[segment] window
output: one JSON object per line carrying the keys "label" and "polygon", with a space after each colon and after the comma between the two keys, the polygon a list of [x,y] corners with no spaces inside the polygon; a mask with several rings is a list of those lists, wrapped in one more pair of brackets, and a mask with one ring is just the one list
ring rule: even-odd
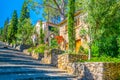
{"label": "window", "polygon": [[48,26],[49,31],[54,31],[55,29],[56,28],[52,26]]}

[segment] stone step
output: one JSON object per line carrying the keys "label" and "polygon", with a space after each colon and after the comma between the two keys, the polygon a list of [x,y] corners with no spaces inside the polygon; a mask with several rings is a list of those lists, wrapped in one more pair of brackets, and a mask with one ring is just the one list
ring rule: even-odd
{"label": "stone step", "polygon": [[31,60],[32,61],[28,60],[17,60],[5,59],[0,59],[0,62],[19,62],[17,63],[21,62],[25,63],[26,62],[35,62]]}
{"label": "stone step", "polygon": [[38,67],[38,66],[41,67],[45,67],[54,66],[51,64],[44,64],[32,63],[31,62],[27,63],[22,63],[18,62],[20,63],[14,62],[9,62],[11,63],[7,62],[0,62],[0,66],[25,66]]}
{"label": "stone step", "polygon": [[[18,57],[14,56],[16,57],[6,56],[2,55],[2,57],[0,54],[0,60],[8,60],[12,59],[17,60],[27,60],[34,61],[32,60],[37,61],[39,61],[30,57],[26,57],[22,56],[24,57],[16,56]],[[4,57],[3,58],[3,56],[4,56]]]}
{"label": "stone step", "polygon": [[[7,62],[5,61],[10,62],[15,61],[13,62],[19,61],[17,62],[22,61],[34,62],[38,62],[31,59],[27,59],[19,58],[0,58],[1,63],[2,62]],[[40,61],[39,60],[39,62],[40,62]]]}
{"label": "stone step", "polygon": [[3,60],[8,59],[6,60],[11,59],[18,59],[29,60],[40,61],[35,59],[34,59],[29,56],[24,56],[26,55],[21,56],[17,55],[18,56],[10,54],[9,55],[7,54],[8,55],[4,54],[2,56],[0,52],[0,59]]}
{"label": "stone step", "polygon": [[[24,56],[24,54],[20,52],[14,51],[5,51],[7,50],[3,51],[5,50],[0,50],[0,56],[4,55],[7,56],[7,55],[12,56],[12,55],[16,56],[21,55],[19,56]],[[28,55],[25,55],[25,57],[28,57]]]}
{"label": "stone step", "polygon": [[30,63],[28,62],[37,63],[39,62],[40,64],[40,61],[38,61],[28,60],[20,59],[16,60],[18,59],[14,59],[10,58],[12,59],[0,59],[0,62],[11,62],[9,63],[14,62],[18,62],[22,63],[20,62],[27,63],[27,62]]}
{"label": "stone step", "polygon": [[[2,71],[0,72],[0,75],[11,75],[11,74],[15,74],[15,75],[18,74],[18,75],[22,75],[22,74],[36,74],[36,73],[56,73],[56,74],[59,73],[60,74],[60,73],[65,73],[65,71],[23,70],[20,69],[20,70],[15,70],[15,71],[12,71],[10,70],[10,71]],[[21,70],[21,71],[20,71]]]}
{"label": "stone step", "polygon": [[50,64],[43,64],[38,61],[39,62],[33,63],[29,62],[25,63],[21,63],[13,62],[14,63],[10,62],[12,63],[6,62],[0,62],[0,67],[12,67],[15,66],[13,67],[25,66],[38,67],[38,66],[41,67],[50,67],[57,68],[52,66],[54,65]]}
{"label": "stone step", "polygon": [[1,65],[2,63],[7,64],[5,63],[13,64],[17,64],[15,65],[20,64],[24,64],[29,65],[30,64],[37,65],[41,65],[36,62],[24,61],[0,61]]}
{"label": "stone step", "polygon": [[[1,58],[7,58],[5,57],[12,58],[21,58],[25,59],[23,58],[28,59],[32,59],[30,56],[21,56],[17,55],[19,56],[10,54],[9,55],[7,54],[2,54],[4,55],[0,55]],[[0,54],[1,54],[1,53],[0,52]],[[34,60],[35,59],[33,59],[33,60]]]}
{"label": "stone step", "polygon": [[45,64],[41,64],[41,66],[34,66],[30,65],[32,66],[26,65],[16,65],[18,66],[14,65],[2,65],[1,64],[0,69],[8,69],[21,68],[45,68],[56,69],[58,68]]}
{"label": "stone step", "polygon": [[15,80],[77,80],[76,77],[69,77],[71,76],[67,77],[68,76],[64,77],[58,76],[53,77],[55,76],[49,77],[50,76],[44,77],[43,76],[41,77],[29,78],[21,78],[23,79],[20,78]]}
{"label": "stone step", "polygon": [[59,73],[66,73],[66,71],[57,69],[58,68],[46,67],[47,68],[43,67],[29,67],[31,66],[27,67],[28,66],[24,67],[20,66],[22,67],[16,67],[12,66],[14,67],[1,67],[0,70],[0,75],[4,75],[9,74],[7,75],[12,74],[17,74],[21,73],[19,74],[26,73],[44,73],[42,72],[47,73],[56,73],[54,72]]}
{"label": "stone step", "polygon": [[66,71],[58,69],[54,67],[51,66],[53,65],[43,64],[39,62],[41,61],[37,60],[36,60],[32,58],[31,57],[24,54],[23,53],[10,48],[6,49],[2,48],[4,49],[0,49],[0,80],[75,80],[76,76],[74,76],[70,74],[66,73]]}
{"label": "stone step", "polygon": [[31,67],[33,66],[0,66],[0,80],[74,80],[72,79],[76,77],[77,76],[73,76],[66,73],[65,71],[61,70],[58,69],[50,66],[47,67],[49,68],[44,68],[44,65],[41,69],[41,66]]}
{"label": "stone step", "polygon": [[77,77],[75,76],[70,75],[63,73],[51,73],[53,74],[49,73],[41,73],[43,74],[39,73],[26,73],[28,74],[25,73],[23,74],[16,74],[4,75],[0,75],[0,80],[42,80],[40,79],[45,80],[59,80],[57,79],[62,80],[74,80],[72,79]]}

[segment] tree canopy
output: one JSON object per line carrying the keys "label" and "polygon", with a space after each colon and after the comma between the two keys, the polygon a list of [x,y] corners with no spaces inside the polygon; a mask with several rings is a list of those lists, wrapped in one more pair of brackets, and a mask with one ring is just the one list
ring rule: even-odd
{"label": "tree canopy", "polygon": [[[87,0],[83,2],[84,8],[85,9],[87,14],[88,14],[87,18],[87,22],[90,28],[92,33],[90,34],[92,39],[92,47],[97,47],[98,49],[99,56],[103,55],[107,55],[113,57],[117,57],[119,53],[119,46],[120,48],[119,44],[120,24],[119,20],[120,18],[120,14],[119,16],[120,10],[120,0]],[[92,53],[94,53],[94,50],[92,50]]]}
{"label": "tree canopy", "polygon": [[[44,10],[43,16],[46,20],[47,21],[54,23],[56,23],[56,24],[63,20],[65,20],[67,18],[68,6],[67,8],[68,4],[68,1],[70,0],[43,0],[43,2],[40,1],[42,0],[38,1],[32,0],[28,0],[29,4],[30,5],[32,10],[37,11],[35,12],[39,13],[41,8],[42,9]],[[75,0],[75,11],[77,11],[81,9],[82,9],[81,6],[81,2],[84,0]]]}

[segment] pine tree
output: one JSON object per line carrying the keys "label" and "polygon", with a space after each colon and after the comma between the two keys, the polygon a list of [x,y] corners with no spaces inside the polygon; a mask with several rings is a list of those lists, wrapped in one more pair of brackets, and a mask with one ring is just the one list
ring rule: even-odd
{"label": "pine tree", "polygon": [[69,45],[69,49],[72,51],[76,50],[75,49],[75,33],[74,24],[74,20],[75,6],[75,0],[69,0],[68,5],[68,33]]}
{"label": "pine tree", "polygon": [[14,10],[11,21],[10,20],[10,25],[8,29],[8,37],[9,43],[14,42],[15,44],[16,40],[15,33],[16,35],[18,28],[18,26],[17,28],[18,24],[17,12],[18,11]]}

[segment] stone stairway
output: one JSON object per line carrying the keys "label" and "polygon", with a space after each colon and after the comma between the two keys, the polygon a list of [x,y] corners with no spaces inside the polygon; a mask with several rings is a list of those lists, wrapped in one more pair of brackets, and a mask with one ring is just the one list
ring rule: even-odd
{"label": "stone stairway", "polygon": [[42,64],[41,65],[40,61],[35,60],[31,58],[31,57],[24,54],[18,51],[16,51],[12,49],[7,49],[1,48],[0,51],[0,80],[77,80],[76,77],[76,76],[71,75],[67,73],[65,72],[67,71],[61,70],[56,68],[51,66],[52,65]]}

